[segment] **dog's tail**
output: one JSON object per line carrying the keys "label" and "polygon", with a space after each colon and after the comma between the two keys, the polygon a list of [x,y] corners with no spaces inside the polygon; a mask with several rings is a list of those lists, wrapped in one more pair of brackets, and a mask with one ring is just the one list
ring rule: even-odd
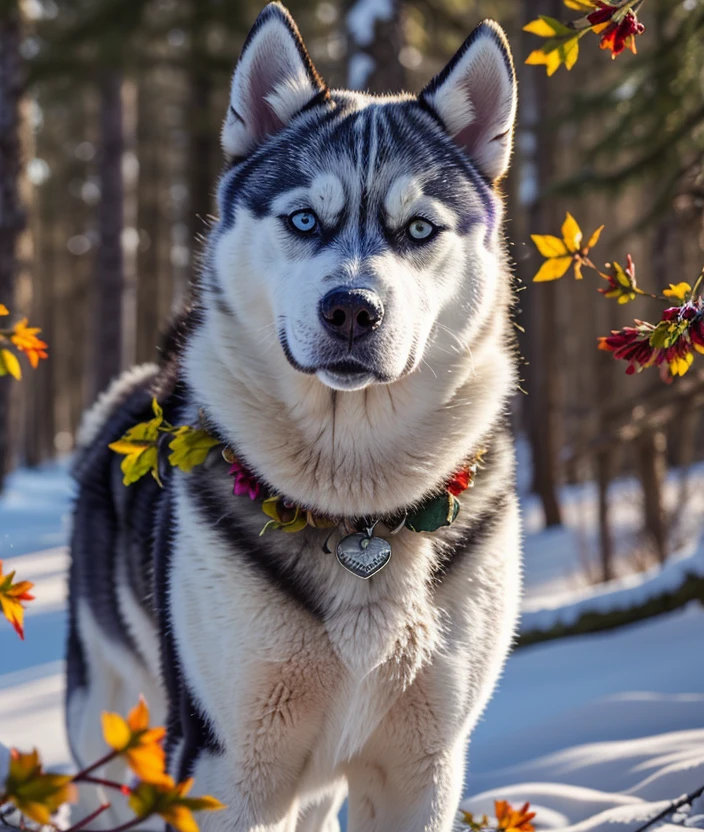
{"label": "dog's tail", "polygon": [[86,451],[95,441],[110,418],[126,401],[130,399],[137,389],[149,387],[154,383],[160,368],[155,363],[147,363],[133,367],[117,377],[84,414],[79,428],[76,435],[76,448],[72,468],[74,475],[80,468]]}

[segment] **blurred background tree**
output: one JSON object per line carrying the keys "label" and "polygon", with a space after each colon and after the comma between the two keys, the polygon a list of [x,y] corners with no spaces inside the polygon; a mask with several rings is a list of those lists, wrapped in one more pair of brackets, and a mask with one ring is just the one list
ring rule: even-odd
{"label": "blurred background tree", "polygon": [[[516,57],[521,98],[514,164],[506,185],[507,229],[518,278],[525,395],[517,396],[514,417],[524,468],[532,459],[532,487],[540,497],[547,525],[560,525],[565,509],[558,500],[560,484],[593,480],[598,494],[599,542],[591,557],[599,576],[612,576],[614,547],[609,522],[609,485],[614,478],[630,473],[640,481],[641,533],[632,543],[647,563],[664,557],[677,541],[677,520],[686,510],[686,499],[667,507],[662,496],[662,477],[667,465],[687,466],[704,455],[700,408],[704,394],[704,373],[695,366],[687,377],[664,389],[655,372],[627,380],[618,364],[595,349],[597,336],[631,321],[631,312],[603,301],[590,283],[528,286],[539,264],[529,234],[555,232],[568,209],[589,230],[605,222],[608,229],[594,255],[595,263],[633,253],[641,287],[649,289],[697,277],[704,248],[704,85],[703,0],[646,0],[641,16],[647,28],[635,57],[628,52],[612,63],[592,39],[572,72],[559,71],[548,83],[541,68],[522,65],[537,40],[521,28],[540,13],[568,20],[573,15],[557,0],[289,0],[317,67],[330,83],[380,91],[421,88],[483,17],[495,17],[506,29]],[[0,475],[19,463],[34,465],[71,450],[82,410],[122,367],[156,358],[160,332],[198,270],[200,244],[214,210],[213,193],[220,167],[219,132],[237,53],[262,3],[241,0],[0,0],[0,300],[41,326],[52,348],[51,358],[19,386],[0,378]]]}

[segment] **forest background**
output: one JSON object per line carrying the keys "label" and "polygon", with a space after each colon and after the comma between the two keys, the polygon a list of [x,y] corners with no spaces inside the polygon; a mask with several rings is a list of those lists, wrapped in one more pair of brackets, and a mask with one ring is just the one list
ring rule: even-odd
{"label": "forest background", "polygon": [[[508,236],[519,284],[517,321],[525,363],[513,413],[516,431],[527,438],[532,458],[532,489],[539,495],[546,526],[562,523],[561,484],[592,481],[597,493],[598,535],[583,544],[584,576],[596,581],[661,562],[679,545],[680,519],[690,510],[690,466],[704,457],[704,358],[697,358],[688,374],[666,386],[655,369],[627,378],[624,364],[596,349],[597,337],[639,319],[659,318],[661,306],[643,298],[637,308],[613,304],[595,291],[594,279],[530,285],[542,261],[530,234],[556,234],[568,210],[587,232],[604,223],[606,228],[591,257],[597,265],[634,256],[640,288],[654,292],[681,281],[694,283],[704,260],[704,2],[700,0],[648,0],[638,15],[646,27],[635,56],[627,51],[614,62],[592,42],[569,73],[563,67],[551,78],[523,61],[541,43],[522,28],[541,13],[565,20],[575,16],[557,0],[289,0],[317,68],[330,84],[382,91],[420,90],[482,18],[496,18],[508,32],[519,74],[520,106],[513,167],[505,184]],[[9,375],[0,379],[0,479],[17,465],[33,466],[71,451],[82,411],[122,368],[158,357],[159,335],[197,273],[200,247],[213,213],[213,192],[222,163],[218,141],[231,75],[242,41],[262,5],[251,0],[0,0],[0,302],[41,328],[51,355],[17,385]],[[616,478],[633,477],[633,501],[642,518],[628,540],[614,539],[609,488]],[[670,467],[678,469],[676,491],[662,487]]]}

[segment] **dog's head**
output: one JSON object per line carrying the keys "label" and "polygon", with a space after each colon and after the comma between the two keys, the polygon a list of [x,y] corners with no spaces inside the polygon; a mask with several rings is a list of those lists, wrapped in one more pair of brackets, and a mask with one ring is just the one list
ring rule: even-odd
{"label": "dog's head", "polygon": [[246,42],[234,74],[229,109],[222,131],[222,145],[231,163],[219,187],[220,222],[214,234],[210,271],[204,285],[216,296],[218,308],[249,335],[250,348],[272,346],[291,372],[314,375],[329,388],[352,391],[377,383],[392,383],[448,352],[466,352],[490,311],[499,291],[497,259],[503,255],[498,222],[501,207],[493,185],[507,172],[516,107],[515,77],[509,48],[500,26],[486,21],[476,28],[444,70],[418,95],[383,97],[329,90],[316,72],[291,16],[274,2],[262,11]]}

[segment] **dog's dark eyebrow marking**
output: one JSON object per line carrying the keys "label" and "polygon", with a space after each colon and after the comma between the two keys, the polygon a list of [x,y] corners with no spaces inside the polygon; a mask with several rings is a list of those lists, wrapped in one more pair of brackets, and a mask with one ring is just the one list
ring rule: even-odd
{"label": "dog's dark eyebrow marking", "polygon": [[269,548],[261,538],[254,536],[207,486],[207,480],[197,476],[188,478],[187,487],[189,496],[206,525],[216,533],[234,558],[240,558],[254,571],[258,573],[277,589],[293,600],[319,621],[324,618],[326,610],[302,574],[297,571],[293,562]]}

